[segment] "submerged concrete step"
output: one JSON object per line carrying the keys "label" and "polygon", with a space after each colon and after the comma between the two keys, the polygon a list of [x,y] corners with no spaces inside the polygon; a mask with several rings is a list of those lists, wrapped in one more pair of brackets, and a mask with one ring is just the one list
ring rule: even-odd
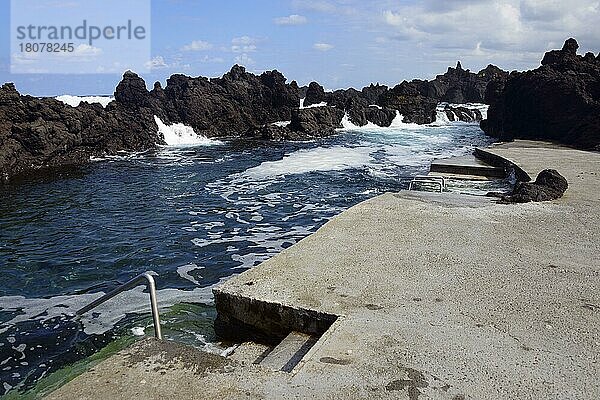
{"label": "submerged concrete step", "polygon": [[302,359],[317,341],[317,337],[298,332],[291,332],[286,338],[269,353],[266,356],[260,363],[260,365],[276,370],[287,372],[290,372]]}
{"label": "submerged concrete step", "polygon": [[272,347],[266,345],[260,344],[253,342],[244,342],[238,346],[228,358],[232,359],[245,365],[253,364],[258,363],[262,360],[267,353],[271,351]]}

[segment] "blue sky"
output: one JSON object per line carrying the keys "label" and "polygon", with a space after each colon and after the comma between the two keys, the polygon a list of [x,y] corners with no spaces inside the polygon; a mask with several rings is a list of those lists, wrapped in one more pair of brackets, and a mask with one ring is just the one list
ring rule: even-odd
{"label": "blue sky", "polygon": [[[149,87],[156,79],[164,83],[173,72],[194,76],[220,76],[236,63],[245,65],[247,69],[258,73],[265,70],[278,69],[290,80],[294,79],[303,85],[315,79],[327,88],[361,87],[373,81],[393,85],[405,79],[432,78],[460,59],[464,68],[479,70],[491,62],[507,70],[536,68],[544,50],[561,47],[564,40],[570,36],[576,37],[581,45],[580,51],[600,51],[600,6],[598,0],[573,0],[569,2],[550,0],[453,0],[397,1],[387,0],[252,0],[238,1],[186,0],[153,0],[152,5],[152,71],[142,74]],[[0,0],[0,82],[14,81],[20,91],[34,95],[85,94],[111,94],[122,74],[65,75],[26,74],[10,75],[10,17],[8,0]],[[79,0],[55,0],[56,5],[68,10],[69,3]]]}

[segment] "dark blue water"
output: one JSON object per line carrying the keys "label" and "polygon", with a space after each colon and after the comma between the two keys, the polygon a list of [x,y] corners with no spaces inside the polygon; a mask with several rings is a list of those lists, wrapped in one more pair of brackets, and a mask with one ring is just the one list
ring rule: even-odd
{"label": "dark blue water", "polygon": [[[353,205],[384,192],[405,189],[411,176],[426,173],[431,159],[469,153],[473,147],[490,144],[477,126],[458,123],[446,126],[412,127],[348,131],[328,139],[306,143],[258,143],[231,141],[219,145],[163,149],[153,152],[98,160],[82,168],[61,171],[0,186],[0,368],[0,394],[14,387],[25,388],[52,371],[89,355],[116,338],[133,334],[131,328],[144,328],[147,335],[153,334],[147,312],[147,296],[140,287],[127,293],[80,321],[69,315],[93,299],[138,274],[150,270],[158,273],[157,283],[167,337],[201,346],[215,339],[210,326],[215,313],[211,305],[211,288],[222,280],[254,266],[295,243],[322,226],[328,219]],[[501,182],[476,189],[486,191]]]}

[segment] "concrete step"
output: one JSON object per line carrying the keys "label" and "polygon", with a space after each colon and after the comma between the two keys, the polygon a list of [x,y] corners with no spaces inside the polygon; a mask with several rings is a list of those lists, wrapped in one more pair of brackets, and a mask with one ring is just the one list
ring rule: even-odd
{"label": "concrete step", "polygon": [[467,156],[463,157],[457,157],[446,159],[434,160],[431,165],[430,172],[451,174],[458,175],[479,176],[499,178],[503,178],[506,177],[506,172],[504,168],[500,167],[495,167],[485,163],[472,156]]}
{"label": "concrete step", "polygon": [[228,358],[239,362],[244,365],[254,364],[259,363],[263,359],[265,355],[271,351],[272,347],[265,345],[253,342],[245,342],[240,344]]}
{"label": "concrete step", "polygon": [[260,363],[260,365],[279,371],[291,372],[295,366],[299,363],[317,341],[317,337],[298,332],[291,332],[286,338],[269,353],[266,356]]}

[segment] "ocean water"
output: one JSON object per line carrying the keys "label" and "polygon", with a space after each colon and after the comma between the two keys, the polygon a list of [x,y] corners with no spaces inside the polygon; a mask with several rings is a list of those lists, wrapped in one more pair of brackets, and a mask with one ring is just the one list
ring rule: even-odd
{"label": "ocean water", "polygon": [[[309,235],[335,215],[356,204],[384,192],[406,189],[412,176],[425,174],[432,159],[468,154],[476,147],[492,143],[475,124],[439,122],[428,126],[402,124],[400,115],[391,128],[347,126],[333,137],[311,142],[261,143],[238,140],[216,141],[201,137],[187,127],[159,124],[169,146],[141,154],[126,154],[98,159],[83,167],[37,176],[0,187],[0,263],[4,275],[0,283],[0,395],[12,389],[26,389],[48,374],[84,358],[116,340],[153,334],[146,293],[142,286],[127,292],[80,319],[73,318],[74,311],[141,272],[154,271],[159,275],[156,279],[165,337],[217,352],[225,350],[216,344],[212,324],[215,315],[211,291],[215,285],[260,263]],[[470,187],[450,184],[450,190],[480,194],[506,186],[502,180]]]}

